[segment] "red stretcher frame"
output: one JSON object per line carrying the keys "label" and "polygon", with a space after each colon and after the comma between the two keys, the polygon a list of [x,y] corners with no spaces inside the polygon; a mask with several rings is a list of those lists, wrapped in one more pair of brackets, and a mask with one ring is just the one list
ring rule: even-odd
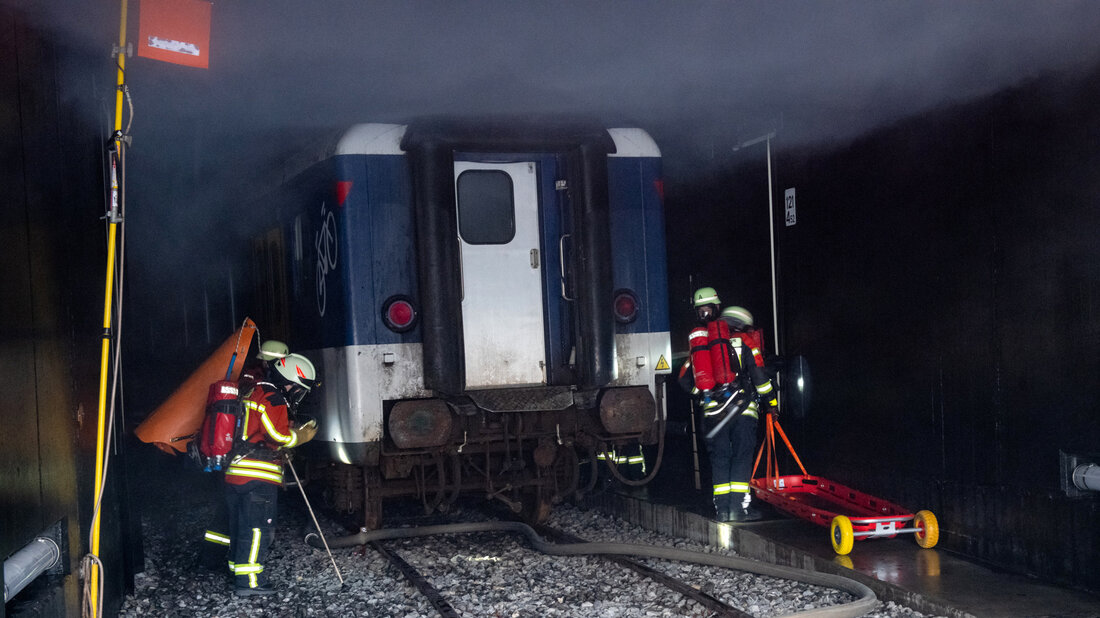
{"label": "red stretcher frame", "polygon": [[[924,548],[932,548],[938,541],[938,523],[931,511],[923,510],[915,514],[896,504],[821,477],[809,475],[774,414],[768,413],[766,417],[765,438],[757,454],[750,483],[757,498],[792,516],[829,528],[834,551],[843,556],[851,551],[854,540],[881,537],[891,538],[903,533],[913,533],[918,544]],[[775,442],[776,433],[781,438],[801,470],[801,475],[779,475]],[[757,478],[756,474],[763,457],[765,464],[764,476]]]}

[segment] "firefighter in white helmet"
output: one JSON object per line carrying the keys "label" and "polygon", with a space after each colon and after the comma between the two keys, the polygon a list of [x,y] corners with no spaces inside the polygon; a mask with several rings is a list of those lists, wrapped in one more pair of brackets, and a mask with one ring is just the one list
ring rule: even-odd
{"label": "firefighter in white helmet", "polygon": [[[217,569],[224,568],[227,551],[230,545],[229,530],[229,519],[225,500],[218,500],[213,517],[204,533],[199,560],[201,564],[208,568]],[[258,382],[266,381],[272,368],[272,362],[290,355],[288,345],[281,341],[270,339],[263,342],[257,355],[244,366],[238,379],[238,391],[241,398],[246,397]]]}
{"label": "firefighter in white helmet", "polygon": [[265,566],[275,524],[278,492],[283,480],[281,449],[293,448],[311,440],[318,430],[314,421],[297,428],[290,427],[289,414],[318,383],[315,367],[307,358],[299,354],[290,354],[273,362],[267,380],[259,382],[244,399],[244,417],[238,438],[244,445],[234,457],[225,475],[227,502],[229,512],[230,568],[235,580],[235,592],[238,596],[269,595],[275,592],[269,581]]}

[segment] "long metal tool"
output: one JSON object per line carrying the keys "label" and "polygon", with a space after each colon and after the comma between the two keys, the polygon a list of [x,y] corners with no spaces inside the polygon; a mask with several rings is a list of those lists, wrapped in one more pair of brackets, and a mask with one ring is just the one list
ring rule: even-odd
{"label": "long metal tool", "polygon": [[309,512],[317,530],[320,538],[329,557],[341,585],[343,585],[344,581],[321,529],[300,480],[292,463],[289,457],[284,458],[288,466],[291,470]]}
{"label": "long metal tool", "polygon": [[701,490],[701,481],[698,446],[696,423],[696,414],[694,397],[690,399],[690,417],[693,458],[695,490]]}

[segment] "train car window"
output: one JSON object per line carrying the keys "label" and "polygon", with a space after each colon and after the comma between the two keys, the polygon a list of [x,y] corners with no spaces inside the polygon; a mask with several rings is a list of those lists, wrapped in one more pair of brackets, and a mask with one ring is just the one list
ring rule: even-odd
{"label": "train car window", "polygon": [[459,234],[467,244],[507,244],[515,237],[514,191],[512,179],[506,172],[499,170],[468,170],[461,173],[457,180],[457,198]]}

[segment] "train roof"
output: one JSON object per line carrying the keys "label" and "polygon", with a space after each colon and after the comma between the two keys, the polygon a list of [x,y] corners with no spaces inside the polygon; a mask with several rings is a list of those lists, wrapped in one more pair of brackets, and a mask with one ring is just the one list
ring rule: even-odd
{"label": "train roof", "polygon": [[660,157],[660,150],[646,131],[638,128],[613,128],[596,130],[573,127],[563,128],[554,126],[533,130],[529,125],[503,131],[498,125],[479,133],[479,125],[415,126],[398,124],[364,123],[351,126],[340,136],[329,155],[367,154],[392,155],[404,154],[409,140],[428,140],[437,139],[459,145],[478,143],[478,150],[498,148],[503,151],[520,150],[543,150],[532,146],[539,143],[566,144],[585,139],[601,140],[597,131],[605,135],[602,139],[609,142],[609,157]]}
{"label": "train roof", "polygon": [[325,132],[285,158],[277,172],[279,181],[285,182],[317,163],[338,155],[405,155],[410,139],[421,140],[439,139],[443,135],[458,145],[481,142],[470,151],[509,152],[542,152],[555,147],[563,148],[580,139],[601,142],[609,157],[661,157],[660,150],[649,134],[641,128],[603,128],[590,123],[571,123],[548,121],[478,121],[429,119],[407,123],[358,123],[342,129]]}

